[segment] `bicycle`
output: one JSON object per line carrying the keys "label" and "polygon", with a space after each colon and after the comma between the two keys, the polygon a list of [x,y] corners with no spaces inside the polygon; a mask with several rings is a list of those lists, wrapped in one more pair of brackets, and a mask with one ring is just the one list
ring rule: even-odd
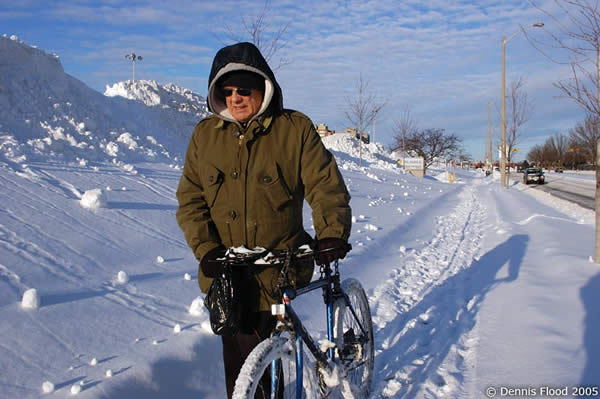
{"label": "bicycle", "polygon": [[[367,297],[359,281],[351,278],[340,281],[338,261],[333,262],[333,268],[328,264],[320,267],[320,277],[303,287],[295,288],[289,278],[295,262],[308,258],[314,258],[319,251],[314,251],[306,245],[297,250],[263,251],[229,255],[223,261],[230,266],[248,265],[260,263],[281,268],[277,286],[283,303],[272,306],[272,313],[279,319],[273,335],[255,347],[246,360],[236,381],[233,399],[253,399],[265,372],[270,373],[271,398],[299,398],[334,397],[340,394],[345,398],[366,398],[369,393],[373,376],[374,358],[373,328]],[[293,299],[320,288],[323,292],[323,298],[326,306],[327,338],[318,344],[305,328],[291,304]],[[304,344],[313,359],[305,359]]]}

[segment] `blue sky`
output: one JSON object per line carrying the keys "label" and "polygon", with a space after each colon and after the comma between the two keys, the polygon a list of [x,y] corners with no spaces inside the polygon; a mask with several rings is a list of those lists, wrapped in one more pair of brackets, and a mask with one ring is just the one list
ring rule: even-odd
{"label": "blue sky", "polygon": [[[344,115],[348,98],[356,93],[360,74],[369,82],[369,89],[387,104],[377,119],[375,139],[388,147],[393,141],[394,123],[408,106],[419,128],[443,128],[462,137],[467,151],[476,159],[484,159],[488,127],[487,103],[492,101],[492,124],[495,143],[500,135],[499,120],[501,85],[501,38],[515,33],[519,28],[540,21],[547,22],[545,29],[553,29],[542,13],[523,0],[457,1],[440,0],[318,1],[273,1],[267,18],[273,28],[290,23],[286,33],[287,45],[270,61],[273,67],[281,57],[291,62],[275,72],[284,93],[284,106],[305,112],[315,123],[326,123],[331,129],[342,130],[349,125]],[[175,83],[205,96],[209,71],[214,53],[226,43],[226,24],[241,33],[241,16],[251,19],[264,6],[262,1],[187,1],[117,0],[95,1],[80,0],[44,1],[19,1],[0,4],[0,34],[16,35],[26,43],[59,55],[65,71],[102,93],[106,85],[131,78],[131,64],[123,57],[132,51],[145,57],[136,67],[136,78]],[[533,48],[522,34],[507,44],[507,83],[521,76],[526,80],[525,90],[536,108],[531,119],[524,127],[517,161],[534,145],[555,134],[564,134],[584,117],[584,112],[552,86],[554,81],[571,77],[567,66],[553,63]],[[528,31],[532,36],[545,34],[540,28]],[[552,8],[552,2],[545,0],[543,4]]]}

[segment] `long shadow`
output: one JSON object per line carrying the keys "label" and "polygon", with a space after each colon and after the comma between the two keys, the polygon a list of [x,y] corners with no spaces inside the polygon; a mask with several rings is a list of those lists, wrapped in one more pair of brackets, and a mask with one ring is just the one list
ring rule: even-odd
{"label": "long shadow", "polygon": [[[406,313],[400,314],[386,325],[384,329],[378,332],[376,341],[385,340],[377,346],[382,346],[383,350],[376,360],[378,379],[381,383],[378,389],[384,389],[388,379],[401,380],[402,386],[393,393],[393,397],[411,398],[417,395],[421,386],[428,378],[440,387],[446,385],[444,377],[436,372],[454,345],[458,343],[461,337],[474,328],[478,311],[487,294],[499,284],[509,283],[517,279],[529,240],[528,235],[514,235],[487,253],[477,261],[435,287],[416,305]],[[497,277],[498,272],[508,263],[508,273],[507,277]],[[430,396],[438,396],[434,392],[429,392]],[[462,379],[459,373],[455,378]]]}
{"label": "long shadow", "polygon": [[42,295],[40,301],[42,307],[50,306],[65,303],[73,302],[106,295],[109,291],[105,289],[100,290],[95,290],[72,292],[74,291],[48,294]]}
{"label": "long shadow", "polygon": [[113,209],[124,209],[147,210],[173,210],[173,211],[177,210],[177,205],[155,204],[136,202],[128,202],[112,201],[108,201],[108,208]]}
{"label": "long shadow", "polygon": [[140,398],[153,399],[175,398],[180,399],[218,399],[225,397],[224,375],[221,357],[221,347],[220,340],[216,337],[210,337],[206,336],[196,342],[189,356],[183,358],[166,357],[158,360],[150,365],[150,375],[133,375],[103,389],[99,398],[122,399]]}
{"label": "long shadow", "polygon": [[582,301],[585,309],[584,332],[583,342],[586,355],[586,363],[581,380],[580,386],[598,386],[600,382],[600,340],[598,339],[600,328],[600,309],[598,300],[600,293],[600,272],[588,281],[586,285],[581,288],[580,295]]}

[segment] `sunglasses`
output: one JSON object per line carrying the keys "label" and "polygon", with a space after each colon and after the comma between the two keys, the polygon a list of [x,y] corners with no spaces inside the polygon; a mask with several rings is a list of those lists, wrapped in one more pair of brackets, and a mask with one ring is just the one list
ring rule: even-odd
{"label": "sunglasses", "polygon": [[226,97],[228,97],[232,95],[234,91],[240,96],[247,97],[251,95],[253,90],[254,89],[244,88],[237,88],[235,89],[222,89],[223,92]]}

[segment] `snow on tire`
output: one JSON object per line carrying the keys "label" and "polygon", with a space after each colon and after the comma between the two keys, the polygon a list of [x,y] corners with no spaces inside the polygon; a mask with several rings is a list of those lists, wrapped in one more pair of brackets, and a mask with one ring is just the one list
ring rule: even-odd
{"label": "snow on tire", "polygon": [[[236,381],[233,395],[233,399],[253,399],[258,389],[261,378],[265,372],[270,372],[270,366],[275,360],[279,364],[283,378],[283,396],[285,398],[296,398],[296,351],[295,346],[288,337],[275,336],[260,343],[249,355],[244,364]],[[315,398],[320,397],[318,387],[315,383],[316,376],[311,370],[309,363],[306,358],[307,354],[305,350],[305,359],[303,371],[303,398]]]}

